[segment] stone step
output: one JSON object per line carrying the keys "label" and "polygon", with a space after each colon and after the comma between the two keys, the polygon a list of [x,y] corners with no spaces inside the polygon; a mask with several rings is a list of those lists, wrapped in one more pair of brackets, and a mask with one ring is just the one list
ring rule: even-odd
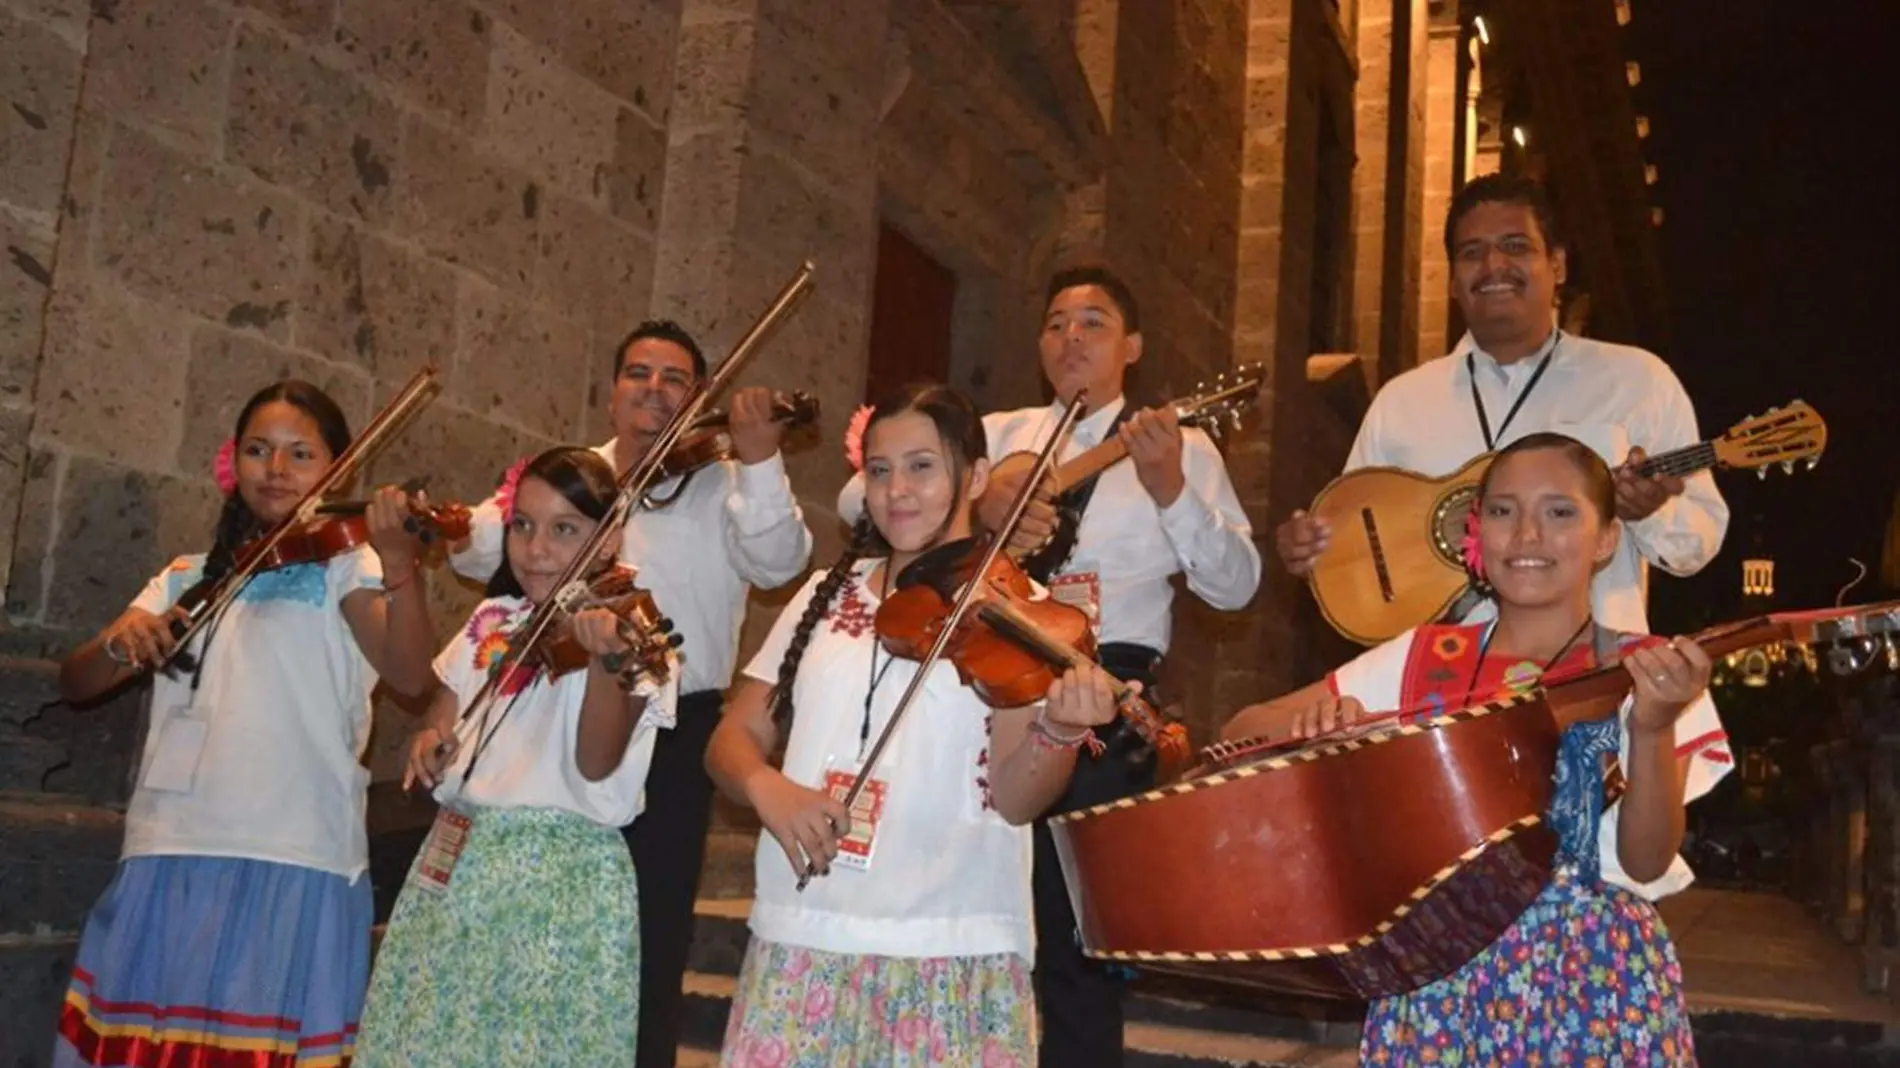
{"label": "stone step", "polygon": [[[1357,1045],[1363,1012],[1353,1004],[1267,997],[1248,989],[1154,973],[1142,973],[1130,983],[1124,1004],[1131,1050],[1137,1033],[1212,1035],[1290,1044],[1291,1049],[1350,1050]],[[1690,1009],[1697,1042],[1721,1053],[1722,1059],[1703,1058],[1704,1067],[1731,1064],[1810,1063],[1760,1059],[1778,1051],[1826,1050],[1840,1065],[1900,1065],[1900,1030],[1877,1022],[1740,1011],[1707,1003],[1691,992]],[[707,999],[723,988],[711,981],[736,978],[749,934],[745,923],[751,902],[737,899],[699,901],[688,965],[701,984],[697,1004],[699,1030],[685,1032],[702,1045],[713,1045],[724,1028],[725,1006]],[[1202,1041],[1199,1048],[1219,1048]]]}
{"label": "stone step", "polygon": [[86,914],[115,873],[121,843],[123,818],[120,811],[87,804],[83,798],[41,793],[0,791],[0,935],[78,931]]}
{"label": "stone step", "polygon": [[59,1009],[69,977],[79,938],[75,932],[49,935],[0,934],[0,1027],[0,1064],[10,1068],[39,1068],[49,1062]]}
{"label": "stone step", "polygon": [[19,649],[15,646],[30,639],[16,635],[11,642],[0,641],[0,790],[49,791],[80,795],[102,803],[121,800],[125,795],[144,720],[144,689],[128,687],[85,709],[75,709],[61,702],[57,683],[58,663],[39,648]]}

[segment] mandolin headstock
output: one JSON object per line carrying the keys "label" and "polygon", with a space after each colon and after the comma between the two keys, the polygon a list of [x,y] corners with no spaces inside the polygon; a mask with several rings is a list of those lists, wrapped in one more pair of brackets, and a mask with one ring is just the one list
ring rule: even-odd
{"label": "mandolin headstock", "polygon": [[1764,479],[1770,466],[1779,463],[1785,472],[1792,473],[1797,462],[1805,460],[1810,469],[1817,465],[1827,442],[1827,426],[1818,413],[1804,401],[1796,400],[1785,407],[1770,408],[1765,414],[1744,419],[1710,442],[1716,464],[1726,468],[1755,469]]}
{"label": "mandolin headstock", "polygon": [[774,418],[791,426],[802,426],[815,423],[820,415],[820,404],[816,397],[804,390],[795,390],[788,394],[779,394],[775,396],[773,406]]}
{"label": "mandolin headstock", "polygon": [[1255,363],[1242,366],[1221,374],[1212,381],[1197,384],[1192,394],[1175,402],[1174,407],[1181,425],[1198,427],[1216,438],[1226,429],[1238,430],[1242,414],[1256,399],[1264,378],[1262,365]]}

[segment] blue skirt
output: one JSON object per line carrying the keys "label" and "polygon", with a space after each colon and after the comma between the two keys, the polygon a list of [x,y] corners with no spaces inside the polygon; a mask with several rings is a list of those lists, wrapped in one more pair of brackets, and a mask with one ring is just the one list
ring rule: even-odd
{"label": "blue skirt", "polygon": [[125,859],[86,923],[60,1021],[53,1068],[87,1065],[277,1068],[329,1068],[350,1063],[368,977],[373,901],[368,877],[351,882],[338,875],[293,865],[246,859],[193,856],[142,856]]}

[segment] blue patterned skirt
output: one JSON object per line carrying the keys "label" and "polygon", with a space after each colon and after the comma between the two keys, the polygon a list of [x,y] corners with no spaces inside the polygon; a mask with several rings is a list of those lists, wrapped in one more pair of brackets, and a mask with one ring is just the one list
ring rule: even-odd
{"label": "blue patterned skirt", "polygon": [[1417,991],[1371,1003],[1361,1041],[1361,1061],[1366,1065],[1545,1066],[1604,1064],[1636,1068],[1671,1068],[1695,1065],[1689,1018],[1684,1003],[1680,965],[1658,913],[1650,903],[1624,889],[1587,879],[1565,866],[1506,934],[1458,971]]}
{"label": "blue patterned skirt", "polygon": [[53,1060],[54,1068],[82,1066],[244,1065],[248,1068],[330,1068],[349,1064],[367,980],[373,904],[370,882],[293,865],[248,859],[194,856],[139,856],[126,859],[88,918],[62,1011]]}

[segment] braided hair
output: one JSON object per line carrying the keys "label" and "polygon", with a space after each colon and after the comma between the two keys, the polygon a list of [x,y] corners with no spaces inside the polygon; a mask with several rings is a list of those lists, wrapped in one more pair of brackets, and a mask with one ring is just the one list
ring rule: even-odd
{"label": "braided hair", "polygon": [[[314,421],[333,460],[349,447],[352,437],[347,419],[336,402],[317,386],[303,380],[287,379],[265,387],[253,395],[240,410],[233,434],[240,447],[254,415],[267,404],[281,402],[298,409]],[[265,526],[245,500],[241,491],[233,491],[226,498],[214,531],[214,540],[204,565],[203,580],[214,582],[235,568],[237,548],[265,532]]]}
{"label": "braided hair", "polygon": [[[912,411],[929,417],[939,433],[950,466],[949,472],[953,485],[962,486],[964,476],[974,464],[988,455],[982,422],[972,402],[952,388],[934,383],[908,386],[899,396],[876,403],[863,431],[866,442],[877,422]],[[888,555],[890,548],[872,522],[868,505],[852,529],[850,541],[816,588],[798,622],[779,668],[778,678],[767,698],[774,723],[782,727],[789,722],[793,712],[793,689],[798,669],[815,629],[828,612],[834,599],[852,578],[857,561],[869,555]],[[942,537],[952,524],[963,502],[960,494],[932,541]]]}

